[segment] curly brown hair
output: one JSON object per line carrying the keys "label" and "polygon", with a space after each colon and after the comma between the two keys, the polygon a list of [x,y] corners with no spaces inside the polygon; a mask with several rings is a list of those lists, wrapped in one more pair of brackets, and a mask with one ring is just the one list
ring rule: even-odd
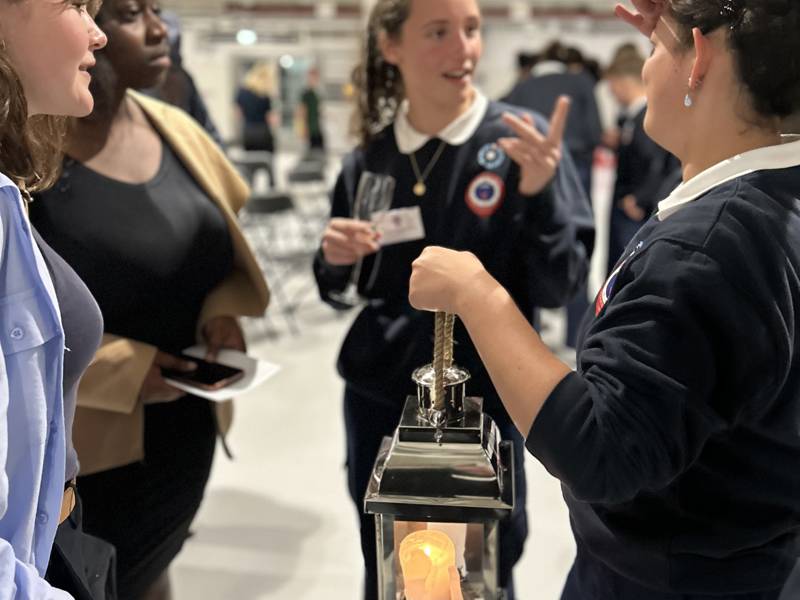
{"label": "curly brown hair", "polygon": [[[33,193],[47,189],[57,181],[60,172],[67,127],[67,118],[58,116],[40,115],[29,117],[27,103],[21,81],[6,53],[0,49],[0,122],[4,123],[0,131],[0,171],[12,180],[23,190]],[[102,5],[102,0],[90,0],[86,9],[94,16]],[[64,5],[71,5],[71,0],[64,0]]]}
{"label": "curly brown hair", "polygon": [[401,75],[397,67],[385,61],[380,50],[380,35],[385,35],[392,39],[399,39],[403,25],[409,17],[412,0],[378,0],[371,13],[363,46],[361,60],[352,73],[351,79],[355,90],[356,106],[352,120],[352,133],[358,137],[361,145],[367,145],[373,136],[393,120],[404,97],[404,88]]}

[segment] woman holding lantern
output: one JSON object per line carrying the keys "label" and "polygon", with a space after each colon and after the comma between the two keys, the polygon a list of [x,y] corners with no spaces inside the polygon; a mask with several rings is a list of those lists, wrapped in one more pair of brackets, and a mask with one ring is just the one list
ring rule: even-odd
{"label": "woman holding lantern", "polygon": [[630,243],[586,318],[575,372],[552,355],[525,321],[509,294],[473,254],[429,247],[415,263],[410,285],[410,302],[418,308],[454,312],[461,317],[528,449],[562,482],[579,551],[562,596],[564,600],[688,599],[771,600],[797,597],[796,591],[782,590],[800,556],[800,369],[796,360],[800,328],[795,317],[800,299],[800,143],[781,143],[780,122],[800,109],[800,39],[800,5],[794,0],[634,0],[638,14],[618,7],[618,14],[651,38],[653,51],[642,72],[649,100],[645,126],[650,136],[682,161],[683,181]]}
{"label": "woman holding lantern", "polygon": [[[430,361],[432,317],[408,305],[408,280],[413,260],[425,246],[435,244],[472,251],[483,259],[494,276],[508,287],[528,319],[533,319],[536,307],[564,305],[585,279],[593,241],[591,213],[569,156],[559,166],[557,161],[568,105],[566,99],[557,106],[550,132],[541,117],[510,112],[512,108],[488,101],[473,85],[472,77],[481,54],[481,16],[476,0],[378,0],[370,18],[364,62],[354,73],[359,102],[355,124],[362,144],[346,158],[333,195],[332,218],[324,234],[314,268],[322,298],[338,307],[346,306],[342,292],[353,278],[362,297],[368,300],[345,339],[338,362],[339,371],[346,381],[345,404],[349,490],[360,515],[362,548],[366,567],[365,598],[377,598],[375,531],[373,517],[362,514],[364,494],[382,437],[391,435],[399,421],[406,393],[413,393],[412,370]],[[518,484],[514,515],[500,527],[500,582],[513,599],[511,568],[519,558],[527,532],[522,440],[502,407],[475,350],[463,328],[456,327],[456,360],[471,373],[470,392],[484,397],[484,407],[498,425],[504,438],[515,440]],[[399,219],[402,231],[383,231],[379,241],[370,222],[352,218],[368,216],[362,209],[364,195]],[[549,141],[554,157],[538,162],[527,150],[528,139]]]}

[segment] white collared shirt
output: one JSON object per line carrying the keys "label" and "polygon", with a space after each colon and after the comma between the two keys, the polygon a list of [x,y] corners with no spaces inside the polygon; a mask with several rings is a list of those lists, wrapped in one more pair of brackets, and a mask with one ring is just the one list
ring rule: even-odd
{"label": "white collared shirt", "polygon": [[534,77],[539,77],[557,74],[564,74],[568,72],[567,64],[554,60],[549,60],[538,63],[532,68],[531,72]]}
{"label": "white collared shirt", "polygon": [[33,237],[19,189],[8,177],[0,172],[0,349],[0,456],[3,467],[0,482],[2,509],[0,516],[0,588],[4,597],[44,600],[69,600],[73,596],[51,587],[44,579],[58,525],[66,477],[66,437],[63,393],[64,331],[54,285],[46,263]]}
{"label": "white collared shirt", "polygon": [[440,139],[453,146],[459,146],[469,140],[478,128],[484,117],[489,103],[487,98],[479,90],[475,89],[475,96],[469,109],[455,119],[434,136],[427,135],[416,130],[408,120],[409,103],[407,99],[402,102],[393,124],[396,141],[401,154],[410,154],[420,149],[433,137]]}
{"label": "white collared shirt", "polygon": [[636,118],[639,114],[647,105],[647,100],[646,96],[641,96],[635,100],[629,105],[623,109],[623,114],[626,119],[632,120]]}
{"label": "white collared shirt", "polygon": [[784,169],[800,165],[800,140],[784,144],[760,148],[740,154],[715,165],[699,174],[688,181],[681,184],[671,193],[669,197],[659,203],[657,217],[662,221],[674,214],[687,204],[695,200],[720,185],[756,171]]}

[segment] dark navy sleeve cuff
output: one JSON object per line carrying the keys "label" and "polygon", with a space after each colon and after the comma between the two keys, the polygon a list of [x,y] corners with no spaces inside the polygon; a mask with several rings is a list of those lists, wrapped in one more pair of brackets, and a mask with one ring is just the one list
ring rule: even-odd
{"label": "dark navy sleeve cuff", "polygon": [[574,371],[561,381],[546,400],[531,428],[526,440],[526,447],[546,468],[551,474],[563,481],[568,478],[568,473],[573,470],[569,466],[573,460],[580,460],[579,456],[569,456],[570,450],[575,446],[564,441],[580,438],[580,427],[585,424],[585,419],[578,417],[577,413],[583,412],[580,407],[588,397],[588,387],[583,377]]}
{"label": "dark navy sleeve cuff", "polygon": [[524,196],[520,194],[529,204],[526,214],[527,221],[531,225],[540,227],[544,224],[548,224],[554,212],[556,203],[556,192],[554,183],[551,181],[547,186],[537,193],[531,196]]}

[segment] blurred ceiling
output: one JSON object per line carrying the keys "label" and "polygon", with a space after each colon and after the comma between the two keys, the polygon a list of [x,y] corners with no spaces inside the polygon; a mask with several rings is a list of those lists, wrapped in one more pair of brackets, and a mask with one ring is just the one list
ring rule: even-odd
{"label": "blurred ceiling", "polygon": [[[249,13],[278,16],[341,17],[351,17],[361,15],[364,6],[372,5],[374,0],[165,0],[164,5],[169,8],[185,14],[190,13],[218,14],[223,13]],[[516,19],[545,14],[589,14],[608,15],[613,10],[614,0],[478,0],[488,18],[505,18]]]}

